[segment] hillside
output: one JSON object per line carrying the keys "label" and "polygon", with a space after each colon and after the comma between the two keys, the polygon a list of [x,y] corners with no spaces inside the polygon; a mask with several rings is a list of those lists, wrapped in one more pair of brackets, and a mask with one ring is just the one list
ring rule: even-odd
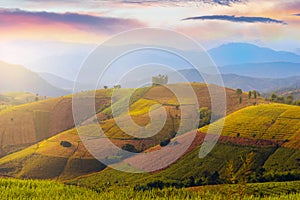
{"label": "hillside", "polygon": [[[0,112],[0,121],[1,155],[4,155],[8,153],[32,144],[74,127],[72,112],[72,100],[70,96],[55,98],[18,106],[11,107]],[[181,111],[176,109],[176,99],[174,95],[164,87],[143,88],[132,102],[132,107],[133,111],[143,107],[152,106],[147,103],[150,99],[155,104],[159,103],[164,104],[166,109],[170,111],[171,115],[175,115]],[[118,138],[123,137],[127,137],[115,124],[114,119],[109,119],[105,116],[111,116],[111,111],[105,108],[110,105],[110,96],[113,90],[100,90],[97,92],[96,105],[98,112],[99,121],[104,121],[102,126],[105,131],[109,129],[108,134],[112,137]],[[244,99],[242,104],[238,104],[238,98],[234,90],[227,89],[227,112],[230,113],[253,103],[252,101],[248,101],[246,94],[242,95]],[[203,84],[194,84],[193,86],[196,93],[199,98],[199,103],[201,107],[210,107],[209,96],[207,87]],[[133,117],[137,124],[147,124],[149,120],[146,108],[145,112],[136,112]],[[162,132],[165,136],[171,133],[171,126],[177,123],[170,120],[170,115],[164,130]],[[121,89],[124,94],[135,89]],[[122,99],[119,99],[114,105],[122,104]],[[160,140],[162,136],[154,138],[155,141]],[[82,111],[84,116],[86,111]],[[83,93],[83,99],[86,97]],[[185,87],[183,83],[182,87]]]}
{"label": "hillside", "polygon": [[[299,176],[300,171],[298,165],[299,165],[297,160],[300,155],[300,151],[283,148],[279,148],[275,146],[254,146],[229,143],[219,143],[214,148],[205,158],[199,160],[199,147],[188,153],[166,169],[153,173],[133,174],[119,171],[109,168],[99,172],[76,178],[77,179],[66,181],[69,183],[97,189],[121,186],[119,187],[126,186],[137,187],[150,185],[160,181],[165,186],[169,185],[185,187],[190,186],[189,184],[192,176],[195,185],[215,184],[219,182],[224,182],[226,179],[225,171],[230,160],[234,161],[235,172],[239,177],[243,170],[241,169],[242,163],[241,158],[245,158],[246,155],[252,152],[254,153],[253,162],[251,168],[252,174],[250,181],[269,181],[292,180]],[[216,171],[219,175],[217,180],[209,180]],[[106,185],[107,181],[114,184],[110,185]],[[161,160],[155,160],[155,162],[159,162]]]}
{"label": "hillside", "polygon": [[[73,168],[68,169],[70,163],[74,158],[74,154],[79,155],[86,155],[86,150],[78,142],[80,139],[73,128],[74,124],[72,116],[71,103],[71,97],[61,97],[63,98],[53,99],[25,105],[6,110],[3,115],[0,114],[0,123],[2,115],[3,126],[0,126],[5,131],[3,135],[3,146],[2,155],[33,144],[36,144],[33,146],[0,159],[0,174],[19,177],[42,178],[59,178],[64,179],[76,176],[76,170],[72,173]],[[168,118],[162,130],[155,136],[143,139],[138,139],[128,135],[115,124],[115,120],[107,116],[111,116],[110,97],[112,90],[99,90],[97,93],[98,107],[98,120],[107,137],[117,146],[122,147],[127,144],[132,144],[137,151],[142,151],[158,144],[162,140],[173,137],[174,130],[178,126],[179,120],[172,117],[180,114],[180,109],[176,109],[177,102],[175,96],[166,87],[160,86],[154,87],[142,88],[136,91],[133,96],[130,108],[130,113],[134,121],[140,125],[146,125],[149,121],[148,111],[151,106],[158,103],[162,104],[167,111]],[[227,112],[231,113],[246,106],[262,101],[261,99],[253,100],[248,100],[247,94],[243,94],[243,101],[240,105],[235,90],[230,89],[226,89],[227,95]],[[200,107],[210,107],[210,102],[208,96],[208,90],[206,85],[194,83],[192,85],[199,99]],[[81,129],[83,134],[94,135],[99,138],[96,127],[99,126],[88,119],[82,123]],[[77,173],[89,173],[93,171],[101,169],[100,163],[90,166],[80,166],[83,168]],[[60,142],[64,140],[73,143],[72,148],[65,148],[61,147]],[[124,102],[122,98],[116,100],[112,106],[117,107]],[[49,168],[55,170],[55,173],[41,175],[43,170],[51,172]],[[120,92],[126,95],[131,89],[121,89]],[[36,164],[41,171],[32,168],[31,162]],[[38,144],[35,143],[53,136],[56,135],[55,137]],[[12,126],[13,123],[20,123],[20,126]],[[178,86],[186,88],[184,83]],[[119,116],[123,121],[124,115]],[[75,163],[71,166],[77,168]],[[83,100],[86,95],[83,93]],[[86,159],[85,156],[79,159]],[[89,162],[96,162],[93,159]],[[133,128],[131,131],[136,132]],[[74,148],[79,145],[78,149]],[[13,121],[9,120],[13,117]],[[51,162],[55,160],[58,162]],[[37,172],[32,174],[33,171]]]}
{"label": "hillside", "polygon": [[[217,144],[207,157],[199,160],[199,147],[195,149],[181,158],[175,163],[163,170],[155,173],[133,174],[122,172],[108,168],[100,172],[76,178],[67,182],[72,184],[84,186],[92,188],[99,189],[119,186],[121,187],[130,185],[132,187],[141,187],[141,188],[161,182],[162,186],[168,187],[170,185],[181,187],[186,187],[190,186],[190,180],[195,181],[191,184],[200,185],[213,184],[225,182],[226,178],[225,171],[231,159],[234,161],[235,172],[239,177],[243,171],[241,168],[242,164],[241,158],[245,158],[246,155],[250,153],[254,153],[253,162],[251,169],[251,176],[249,181],[273,181],[294,180],[299,178],[300,171],[299,168],[299,161],[300,151],[286,148],[279,148],[275,146],[260,146],[240,144],[235,144],[231,142]],[[212,180],[213,174],[217,172],[218,176],[218,179]],[[115,184],[112,185],[106,185],[107,181]],[[155,162],[159,162],[159,160],[155,160]]]}
{"label": "hillside", "polygon": [[[4,110],[0,111],[0,141],[1,147],[0,152],[0,156],[3,156],[11,152],[22,149],[61,132],[74,127],[74,122],[72,112],[72,101],[71,96],[65,96],[65,97],[46,99],[48,100],[42,100],[35,102],[16,106],[12,106]],[[98,108],[109,102],[110,98],[106,96],[106,92],[99,91],[96,100],[96,107]],[[85,115],[86,111],[82,109],[82,115]]]}
{"label": "hillside", "polygon": [[[42,141],[16,153],[7,156],[1,159],[0,164],[0,174],[8,176],[12,176],[20,178],[28,178],[51,179],[51,178],[68,179],[82,175],[99,171],[106,167],[97,160],[94,159],[84,147],[78,136],[76,131],[74,129],[64,132],[58,135]],[[61,143],[65,140],[65,144]]]}
{"label": "hillside", "polygon": [[[199,185],[226,181],[225,171],[230,160],[234,160],[235,172],[238,177],[242,175],[242,158],[252,152],[254,157],[251,167],[252,172],[251,181],[262,180],[266,181],[293,180],[300,176],[299,163],[300,150],[299,145],[299,112],[300,107],[280,104],[262,104],[255,106],[249,106],[228,115],[225,120],[225,127],[217,145],[205,158],[199,160],[199,150],[204,138],[207,127],[200,128],[190,148],[173,164],[168,167],[153,173],[133,174],[118,171],[104,166],[96,160],[86,151],[74,129],[66,131],[23,150],[4,157],[0,159],[0,175],[24,178],[34,178],[45,179],[52,178],[63,180],[70,184],[85,186],[98,190],[106,189],[111,187],[128,186],[139,188],[149,187],[160,181],[163,186],[171,185],[181,187],[191,186],[191,177],[193,177],[193,185]],[[112,119],[103,118],[100,125],[108,128],[107,135],[113,143],[120,147],[131,143],[137,150],[145,150],[152,160],[146,160],[138,165],[146,170],[153,162],[160,162],[164,160],[164,155],[158,156],[150,153],[161,148],[159,145],[148,149],[158,142],[160,138],[155,137],[145,140],[138,140],[127,136],[116,128]],[[138,116],[135,120],[139,123],[145,123],[143,116],[147,111],[146,107],[152,105],[151,98],[161,103],[166,102],[172,102],[172,95],[167,92],[164,87],[159,86],[140,91],[131,107],[131,114]],[[171,140],[171,144],[178,144],[184,144],[186,140],[193,133],[186,133]],[[94,125],[87,123],[80,128],[89,135],[93,135]],[[139,157],[143,157],[144,153],[135,156],[121,159],[126,163],[135,164]],[[194,83],[193,87],[199,92],[203,89],[203,85]],[[99,114],[109,115],[109,109],[105,108]],[[218,127],[218,121],[210,125],[213,129]],[[212,182],[211,178],[217,171],[218,177]],[[167,98],[159,98],[162,90]],[[64,141],[72,145],[63,144]],[[234,90],[231,95],[236,95]],[[176,155],[175,151],[170,155]],[[166,128],[170,127],[167,122]],[[168,133],[167,128],[164,133]],[[118,160],[114,160],[116,165]]]}
{"label": "hillside", "polygon": [[[225,119],[225,123],[223,128],[222,135],[226,136],[237,137],[242,137],[258,139],[262,139],[278,141],[285,141],[283,146],[291,148],[300,149],[300,108],[299,106],[295,106],[280,104],[264,104],[257,106],[250,106],[229,115]],[[211,124],[212,130],[219,127],[218,122]],[[206,132],[207,127],[202,128],[198,130],[201,132]]]}
{"label": "hillside", "polygon": [[47,96],[58,96],[65,95],[68,93],[67,92],[61,89],[55,87],[50,84],[43,79],[37,74],[21,66],[17,65],[13,65],[6,63],[0,61],[0,78],[1,82],[0,87],[0,93],[9,92],[29,92],[42,95],[42,96],[46,95]]}
{"label": "hillside", "polygon": [[[300,152],[299,139],[299,130],[300,124],[298,123],[299,113],[299,107],[277,104],[264,104],[257,106],[251,106],[233,113],[226,117],[224,130],[217,145],[213,149],[205,158],[199,160],[199,150],[204,138],[205,134],[201,133],[206,131],[207,127],[201,128],[197,134],[193,143],[184,156],[176,162],[164,170],[153,173],[136,174],[134,175],[118,171],[108,168],[98,173],[80,177],[70,182],[90,187],[101,188],[105,184],[102,180],[113,182],[119,186],[129,185],[138,186],[140,182],[145,186],[153,184],[157,181],[161,181],[165,184],[179,185],[188,183],[191,176],[196,183],[207,184],[205,177],[209,178],[214,172],[218,172],[221,181],[225,179],[225,170],[230,160],[234,160],[237,176],[241,173],[242,158],[251,152],[254,153],[253,163],[251,169],[253,173],[252,181],[259,180],[269,181],[288,180],[292,180],[300,176],[299,161]],[[189,134],[185,134],[171,141],[176,141],[181,144]],[[162,161],[163,157],[153,157],[153,161],[158,162]],[[132,157],[124,161],[132,164],[136,158]],[[146,168],[151,162],[151,161],[140,164]],[[211,126],[216,129],[219,122],[215,122]],[[153,149],[156,150],[160,149],[160,146]]]}

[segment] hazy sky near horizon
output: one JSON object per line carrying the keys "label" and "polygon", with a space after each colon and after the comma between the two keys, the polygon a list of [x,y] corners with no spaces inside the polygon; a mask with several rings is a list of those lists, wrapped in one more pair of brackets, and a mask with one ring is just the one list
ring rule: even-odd
{"label": "hazy sky near horizon", "polygon": [[[83,1],[75,0],[12,0],[8,1],[0,0],[0,58],[9,61],[16,58],[16,54],[20,53],[17,58],[25,58],[32,63],[36,58],[33,53],[49,54],[57,48],[57,44],[75,44],[72,48],[89,45],[93,46],[99,44],[115,34],[135,28],[152,27],[166,28],[183,33],[195,39],[206,48],[211,48],[224,43],[235,42],[247,42],[279,50],[285,50],[300,53],[300,0],[294,0],[217,0],[147,0],[143,1],[135,0],[87,0]],[[45,44],[45,52],[40,52],[41,44]]]}

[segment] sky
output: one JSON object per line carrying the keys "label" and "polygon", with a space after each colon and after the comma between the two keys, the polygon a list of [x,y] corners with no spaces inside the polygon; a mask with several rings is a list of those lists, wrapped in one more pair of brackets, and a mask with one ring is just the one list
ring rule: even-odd
{"label": "sky", "polygon": [[165,28],[180,32],[194,39],[207,49],[226,43],[235,42],[246,42],[278,50],[289,51],[300,54],[300,0],[294,0],[214,0],[147,0],[143,1],[137,0],[65,0],[0,0],[0,60],[33,66],[37,61],[45,57],[61,56],[65,54],[72,55],[78,54],[78,52],[87,53],[96,46],[114,35],[134,28],[153,27]]}

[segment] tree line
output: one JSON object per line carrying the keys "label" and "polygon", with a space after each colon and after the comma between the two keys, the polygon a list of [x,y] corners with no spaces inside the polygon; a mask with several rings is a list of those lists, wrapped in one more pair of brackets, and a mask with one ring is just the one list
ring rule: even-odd
{"label": "tree line", "polygon": [[282,95],[278,95],[274,92],[270,94],[269,98],[266,98],[266,100],[271,102],[280,103],[292,105],[296,105],[300,106],[300,100],[295,100],[293,96],[293,95],[284,96]]}

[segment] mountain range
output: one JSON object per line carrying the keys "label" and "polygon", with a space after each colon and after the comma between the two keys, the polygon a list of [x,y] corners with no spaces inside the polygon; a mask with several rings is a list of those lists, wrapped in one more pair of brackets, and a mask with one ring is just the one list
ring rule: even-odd
{"label": "mountain range", "polygon": [[0,93],[11,92],[29,92],[34,93],[45,96],[59,96],[67,94],[66,90],[61,89],[50,84],[45,80],[43,79],[37,74],[21,66],[17,65],[12,65],[4,62],[0,62],[0,78],[1,82],[0,87]]}
{"label": "mountain range", "polygon": [[[284,78],[260,78],[244,76],[233,74],[221,74],[224,84],[225,87],[237,89],[238,88],[240,88],[245,91],[256,90],[260,91],[261,92],[272,92],[282,88],[293,87],[294,87],[300,84],[300,76],[296,76]],[[180,70],[179,72],[190,82],[204,82],[204,80],[197,70],[193,69],[188,69],[184,70]],[[206,78],[208,80],[213,80],[217,78],[217,75],[211,75],[203,74]]]}
{"label": "mountain range", "polygon": [[208,52],[214,61],[218,66],[233,65],[243,64],[248,63],[262,63],[283,62],[300,63],[300,56],[296,54],[291,52],[281,51],[276,51],[272,49],[258,46],[252,44],[246,43],[228,43],[212,49],[208,51]]}
{"label": "mountain range", "polygon": [[[247,43],[228,43],[212,49],[207,50],[208,54],[214,62],[220,69],[222,73],[232,73],[245,76],[250,76],[266,78],[282,78],[290,76],[293,72],[292,76],[300,75],[297,63],[300,63],[300,55],[291,52],[279,51]],[[61,52],[61,55],[45,56],[37,60],[33,63],[27,63],[25,67],[36,72],[44,72],[51,73],[69,80],[75,80],[76,76],[80,70],[81,65],[90,54],[95,47],[93,46],[83,46],[81,51],[78,46],[76,51],[68,48],[66,53]],[[147,63],[158,63],[171,66],[176,70],[191,68],[192,66],[178,57],[164,51],[160,51],[148,49],[141,51],[134,51],[124,57],[120,58],[113,63],[111,67],[115,67],[114,72],[120,72],[121,74],[129,68],[135,66]],[[174,51],[182,55],[187,54],[190,58],[199,59],[205,51],[199,52],[192,49],[181,53],[183,51],[178,49],[173,49]],[[114,52],[128,47],[128,44],[121,46],[105,46],[105,53],[108,57]],[[139,49],[147,45],[129,45],[130,49]],[[165,49],[162,45],[159,49]],[[198,64],[203,64],[200,60]],[[209,66],[200,66],[203,67],[211,67]],[[270,67],[273,71],[270,71]]]}
{"label": "mountain range", "polygon": [[228,65],[220,67],[219,68],[221,74],[237,74],[237,75],[253,77],[258,78],[270,78],[274,79],[281,78],[285,78],[293,76],[300,76],[300,63],[282,62],[266,62],[264,63],[249,63],[233,65]]}
{"label": "mountain range", "polygon": [[[300,56],[294,53],[281,51],[275,51],[271,49],[259,47],[251,44],[243,43],[229,43],[207,51],[215,63],[216,63],[224,81],[224,86],[231,88],[240,88],[246,91],[254,89],[263,92],[270,92],[284,88],[294,87],[300,84]],[[69,77],[65,67],[61,69],[61,74],[59,70],[60,63],[65,65],[70,58],[63,59],[57,59],[53,58],[51,59],[56,64],[51,73],[51,67],[47,67],[44,72],[33,72],[19,65],[11,65],[0,61],[0,72],[5,72],[0,74],[1,80],[0,93],[11,91],[39,93],[40,95],[55,96],[64,95],[71,92],[74,84],[74,74],[78,73],[80,66],[78,65],[74,66]],[[132,55],[126,58],[122,58],[114,63],[117,70],[109,70],[104,78],[104,82],[101,87],[105,84],[111,85],[131,67],[152,61],[154,58],[155,63],[161,63],[172,66],[186,78],[189,82],[203,82],[203,78],[185,62],[181,61],[173,55],[169,55],[165,52],[156,52],[148,50],[145,52],[136,52]],[[149,65],[147,73],[143,72],[132,77],[129,77],[130,81],[123,81],[124,87],[137,87],[141,81],[146,80],[151,83],[151,77],[160,74],[169,74],[171,78],[173,74],[166,70],[160,70],[159,66],[157,67]],[[94,89],[88,75],[87,77],[81,84],[83,90]],[[191,51],[187,53],[193,57],[197,56],[196,52]],[[216,75],[210,74],[205,75],[212,78]],[[108,52],[112,52],[114,48],[110,47]],[[96,72],[92,70],[88,73],[92,74]],[[52,65],[49,61],[48,66]]]}

